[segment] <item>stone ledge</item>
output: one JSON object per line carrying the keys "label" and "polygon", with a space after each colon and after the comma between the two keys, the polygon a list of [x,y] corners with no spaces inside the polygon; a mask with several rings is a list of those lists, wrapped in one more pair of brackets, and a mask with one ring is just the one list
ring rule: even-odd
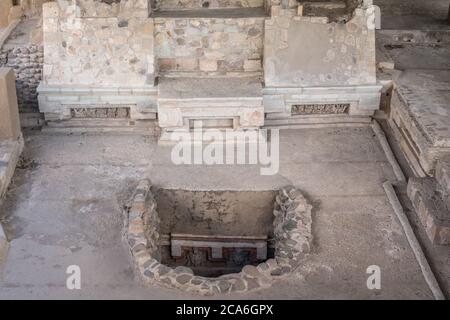
{"label": "stone ledge", "polygon": [[41,112],[45,113],[46,120],[67,120],[71,118],[71,109],[76,108],[130,108],[130,118],[133,120],[148,120],[156,118],[157,108],[157,88],[152,86],[132,87],[105,87],[101,88],[83,87],[49,86],[41,84],[38,88],[39,96],[39,108]]}
{"label": "stone ledge", "polygon": [[159,219],[155,201],[151,191],[151,182],[143,179],[139,184],[125,212],[125,228],[123,234],[123,239],[140,279],[148,285],[156,284],[208,296],[216,294],[228,294],[232,292],[244,292],[270,286],[273,280],[282,276],[288,277],[291,272],[296,269],[310,251],[312,240],[311,226],[312,222],[311,213],[312,206],[308,203],[299,190],[292,187],[282,189],[276,198],[274,228],[275,250],[275,258],[262,263],[257,266],[248,265],[244,267],[240,273],[229,274],[214,278],[195,276],[190,268],[184,267],[171,268],[160,263],[160,256],[158,247],[159,231]]}
{"label": "stone ledge", "polygon": [[234,129],[243,128],[256,128],[264,125],[264,114],[261,79],[252,77],[245,77],[241,78],[162,78],[159,85],[158,110],[159,125],[163,128],[169,128],[172,130],[179,128],[189,129],[189,120],[195,120],[202,119],[206,120],[227,119],[232,119],[234,124]]}
{"label": "stone ledge", "polygon": [[125,86],[95,87],[85,86],[87,87],[79,86],[67,86],[45,85],[41,83],[38,88],[38,93],[49,94],[54,94],[58,93],[65,94],[73,94],[73,93],[86,95],[91,94],[116,94],[121,93],[145,95],[153,95],[157,94],[157,88],[154,86],[128,86],[130,87]]}
{"label": "stone ledge", "polygon": [[380,99],[381,85],[361,85],[357,86],[343,86],[339,87],[335,86],[331,87],[300,87],[296,88],[288,87],[268,87],[263,89],[264,105],[265,113],[270,114],[279,114],[275,117],[279,119],[287,117],[291,119],[291,108],[293,105],[306,104],[334,104],[349,103],[350,105],[347,116],[371,116],[375,111],[379,109]]}
{"label": "stone ledge", "polygon": [[437,184],[435,179],[431,178],[409,178],[407,190],[408,196],[411,201],[422,224],[431,242],[436,245],[450,245],[450,195],[447,193]]}

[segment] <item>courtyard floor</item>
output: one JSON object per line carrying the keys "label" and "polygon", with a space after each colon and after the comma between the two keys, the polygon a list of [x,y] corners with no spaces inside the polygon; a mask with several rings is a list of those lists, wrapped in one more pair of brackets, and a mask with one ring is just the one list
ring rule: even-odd
{"label": "courtyard floor", "polygon": [[[314,247],[313,252],[292,278],[276,281],[271,288],[239,295],[218,296],[222,298],[287,299],[293,298],[346,299],[432,299],[431,294],[382,187],[384,180],[395,180],[395,176],[371,127],[312,129],[284,130],[280,132],[280,169],[278,174],[271,176],[261,176],[258,166],[177,166],[170,163],[170,146],[158,146],[156,138],[130,135],[91,135],[46,134],[38,131],[25,132],[25,152],[0,211],[0,218],[11,241],[7,259],[1,262],[0,299],[23,298],[54,298],[58,299],[105,298],[200,298],[174,290],[142,286],[134,277],[130,262],[121,241],[123,218],[122,208],[140,179],[149,178],[155,185],[174,188],[226,190],[267,190],[293,184],[305,193],[314,206],[313,220]],[[70,265],[79,265],[82,273],[82,290],[66,290],[66,268]],[[381,266],[382,290],[368,290],[366,268],[371,265]]]}

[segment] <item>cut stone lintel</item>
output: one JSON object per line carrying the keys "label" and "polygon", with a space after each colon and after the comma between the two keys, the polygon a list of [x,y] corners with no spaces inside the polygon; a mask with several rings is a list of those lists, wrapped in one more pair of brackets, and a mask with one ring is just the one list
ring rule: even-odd
{"label": "cut stone lintel", "polygon": [[189,130],[189,124],[191,120],[232,120],[234,129],[241,128],[258,128],[264,124],[264,112],[261,80],[253,77],[231,78],[205,78],[162,78],[159,84],[158,113],[159,123],[160,127],[168,130],[185,129]]}

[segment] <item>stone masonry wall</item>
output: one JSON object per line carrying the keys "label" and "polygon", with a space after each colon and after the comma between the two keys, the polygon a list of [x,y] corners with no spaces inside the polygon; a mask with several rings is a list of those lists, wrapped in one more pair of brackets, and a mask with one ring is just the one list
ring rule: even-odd
{"label": "stone masonry wall", "polygon": [[18,104],[20,112],[32,112],[38,110],[38,103],[36,90],[42,78],[43,56],[43,46],[32,44],[33,45],[19,46],[12,49],[2,49],[0,52],[0,67],[9,67],[15,70],[16,77],[16,84]]}
{"label": "stone masonry wall", "polygon": [[226,294],[237,292],[243,292],[270,287],[273,281],[281,277],[288,278],[305,260],[310,252],[313,238],[312,231],[312,207],[299,190],[293,187],[282,188],[277,196],[274,213],[275,247],[275,257],[257,265],[245,265],[240,273],[226,274],[216,278],[210,278],[194,275],[192,269],[182,266],[171,268],[161,263],[159,246],[160,232],[159,228],[160,220],[157,209],[157,205],[151,190],[151,183],[147,180],[141,180],[130,202],[126,207],[123,237],[125,246],[131,257],[136,272],[141,281],[147,285],[157,284],[203,295]]}
{"label": "stone masonry wall", "polygon": [[[109,4],[102,3],[101,7],[97,1],[89,0],[75,1],[60,0],[56,3],[48,3],[44,6],[43,19],[45,53],[43,79],[46,86],[111,87],[130,87],[154,85],[153,21],[148,16],[148,2],[144,0],[136,0],[122,1],[115,12]],[[89,8],[105,8],[111,8],[111,11],[95,11],[99,15],[88,17],[84,16],[84,12],[91,12]]]}
{"label": "stone masonry wall", "polygon": [[354,10],[351,20],[345,23],[330,23],[328,17],[316,17],[304,16],[296,3],[290,9],[284,9],[280,6],[272,6],[271,19],[266,21],[265,28],[264,68],[266,85],[274,87],[305,86],[333,86],[371,84],[376,84],[375,53],[375,11],[371,0],[365,0],[360,6]]}
{"label": "stone masonry wall", "polygon": [[8,26],[9,23],[8,18],[10,10],[12,7],[12,0],[4,0],[0,1],[0,28],[4,28]]}
{"label": "stone masonry wall", "polygon": [[158,61],[160,72],[176,71],[212,74],[214,73],[225,74],[231,72],[246,72],[261,71],[261,63],[263,48],[263,38],[264,18],[250,18],[228,19],[186,18],[155,18],[155,54]]}
{"label": "stone masonry wall", "polygon": [[155,0],[155,9],[164,10],[176,10],[187,9],[210,8],[234,8],[257,7],[263,7],[265,1],[261,0]]}

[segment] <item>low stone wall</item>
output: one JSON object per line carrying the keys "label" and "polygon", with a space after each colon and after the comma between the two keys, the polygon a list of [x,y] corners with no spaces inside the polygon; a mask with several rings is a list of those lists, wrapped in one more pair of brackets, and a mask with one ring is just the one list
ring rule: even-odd
{"label": "low stone wall", "polygon": [[19,115],[15,87],[15,78],[14,71],[8,68],[0,68],[0,201],[6,192],[9,184],[11,180],[24,144],[20,127]]}
{"label": "low stone wall", "polygon": [[43,46],[39,45],[28,45],[26,46],[19,46],[12,49],[2,49],[0,52],[0,67],[8,67],[14,69],[16,76],[16,85],[19,110],[22,112],[38,111],[38,98],[37,89],[42,79],[42,73],[44,56],[43,51]]}
{"label": "low stone wall", "polygon": [[60,0],[44,4],[43,14],[44,44],[45,51],[42,83],[38,89],[40,111],[44,113],[47,120],[71,119],[71,109],[86,108],[130,108],[131,119],[146,119],[155,117],[156,106],[152,97],[155,77],[153,46],[153,20],[148,17],[148,0],[129,0],[111,4],[90,0],[76,1]]}
{"label": "low stone wall", "polygon": [[239,273],[223,275],[217,278],[208,278],[194,275],[192,269],[185,267],[171,268],[160,263],[160,254],[158,246],[160,221],[158,215],[156,202],[151,192],[151,183],[147,180],[143,180],[139,184],[125,213],[125,227],[123,236],[125,244],[130,253],[140,279],[147,285],[158,284],[204,295],[225,294],[233,292],[243,292],[265,287],[269,287],[274,279],[281,276],[287,276],[298,267],[305,255],[309,253],[312,239],[311,226],[312,222],[311,215],[312,206],[306,200],[299,190],[292,187],[281,189],[276,199],[274,227],[275,231],[275,258],[262,263],[257,266],[247,265]]}
{"label": "low stone wall", "polygon": [[256,7],[263,7],[265,1],[261,0],[155,0],[155,9],[160,10],[177,10],[188,9],[211,8],[233,8]]}
{"label": "low stone wall", "polygon": [[237,19],[215,18],[155,18],[155,54],[160,72],[185,72],[209,74],[224,74],[235,72],[260,72],[262,68],[263,36],[264,18],[241,18]]}

